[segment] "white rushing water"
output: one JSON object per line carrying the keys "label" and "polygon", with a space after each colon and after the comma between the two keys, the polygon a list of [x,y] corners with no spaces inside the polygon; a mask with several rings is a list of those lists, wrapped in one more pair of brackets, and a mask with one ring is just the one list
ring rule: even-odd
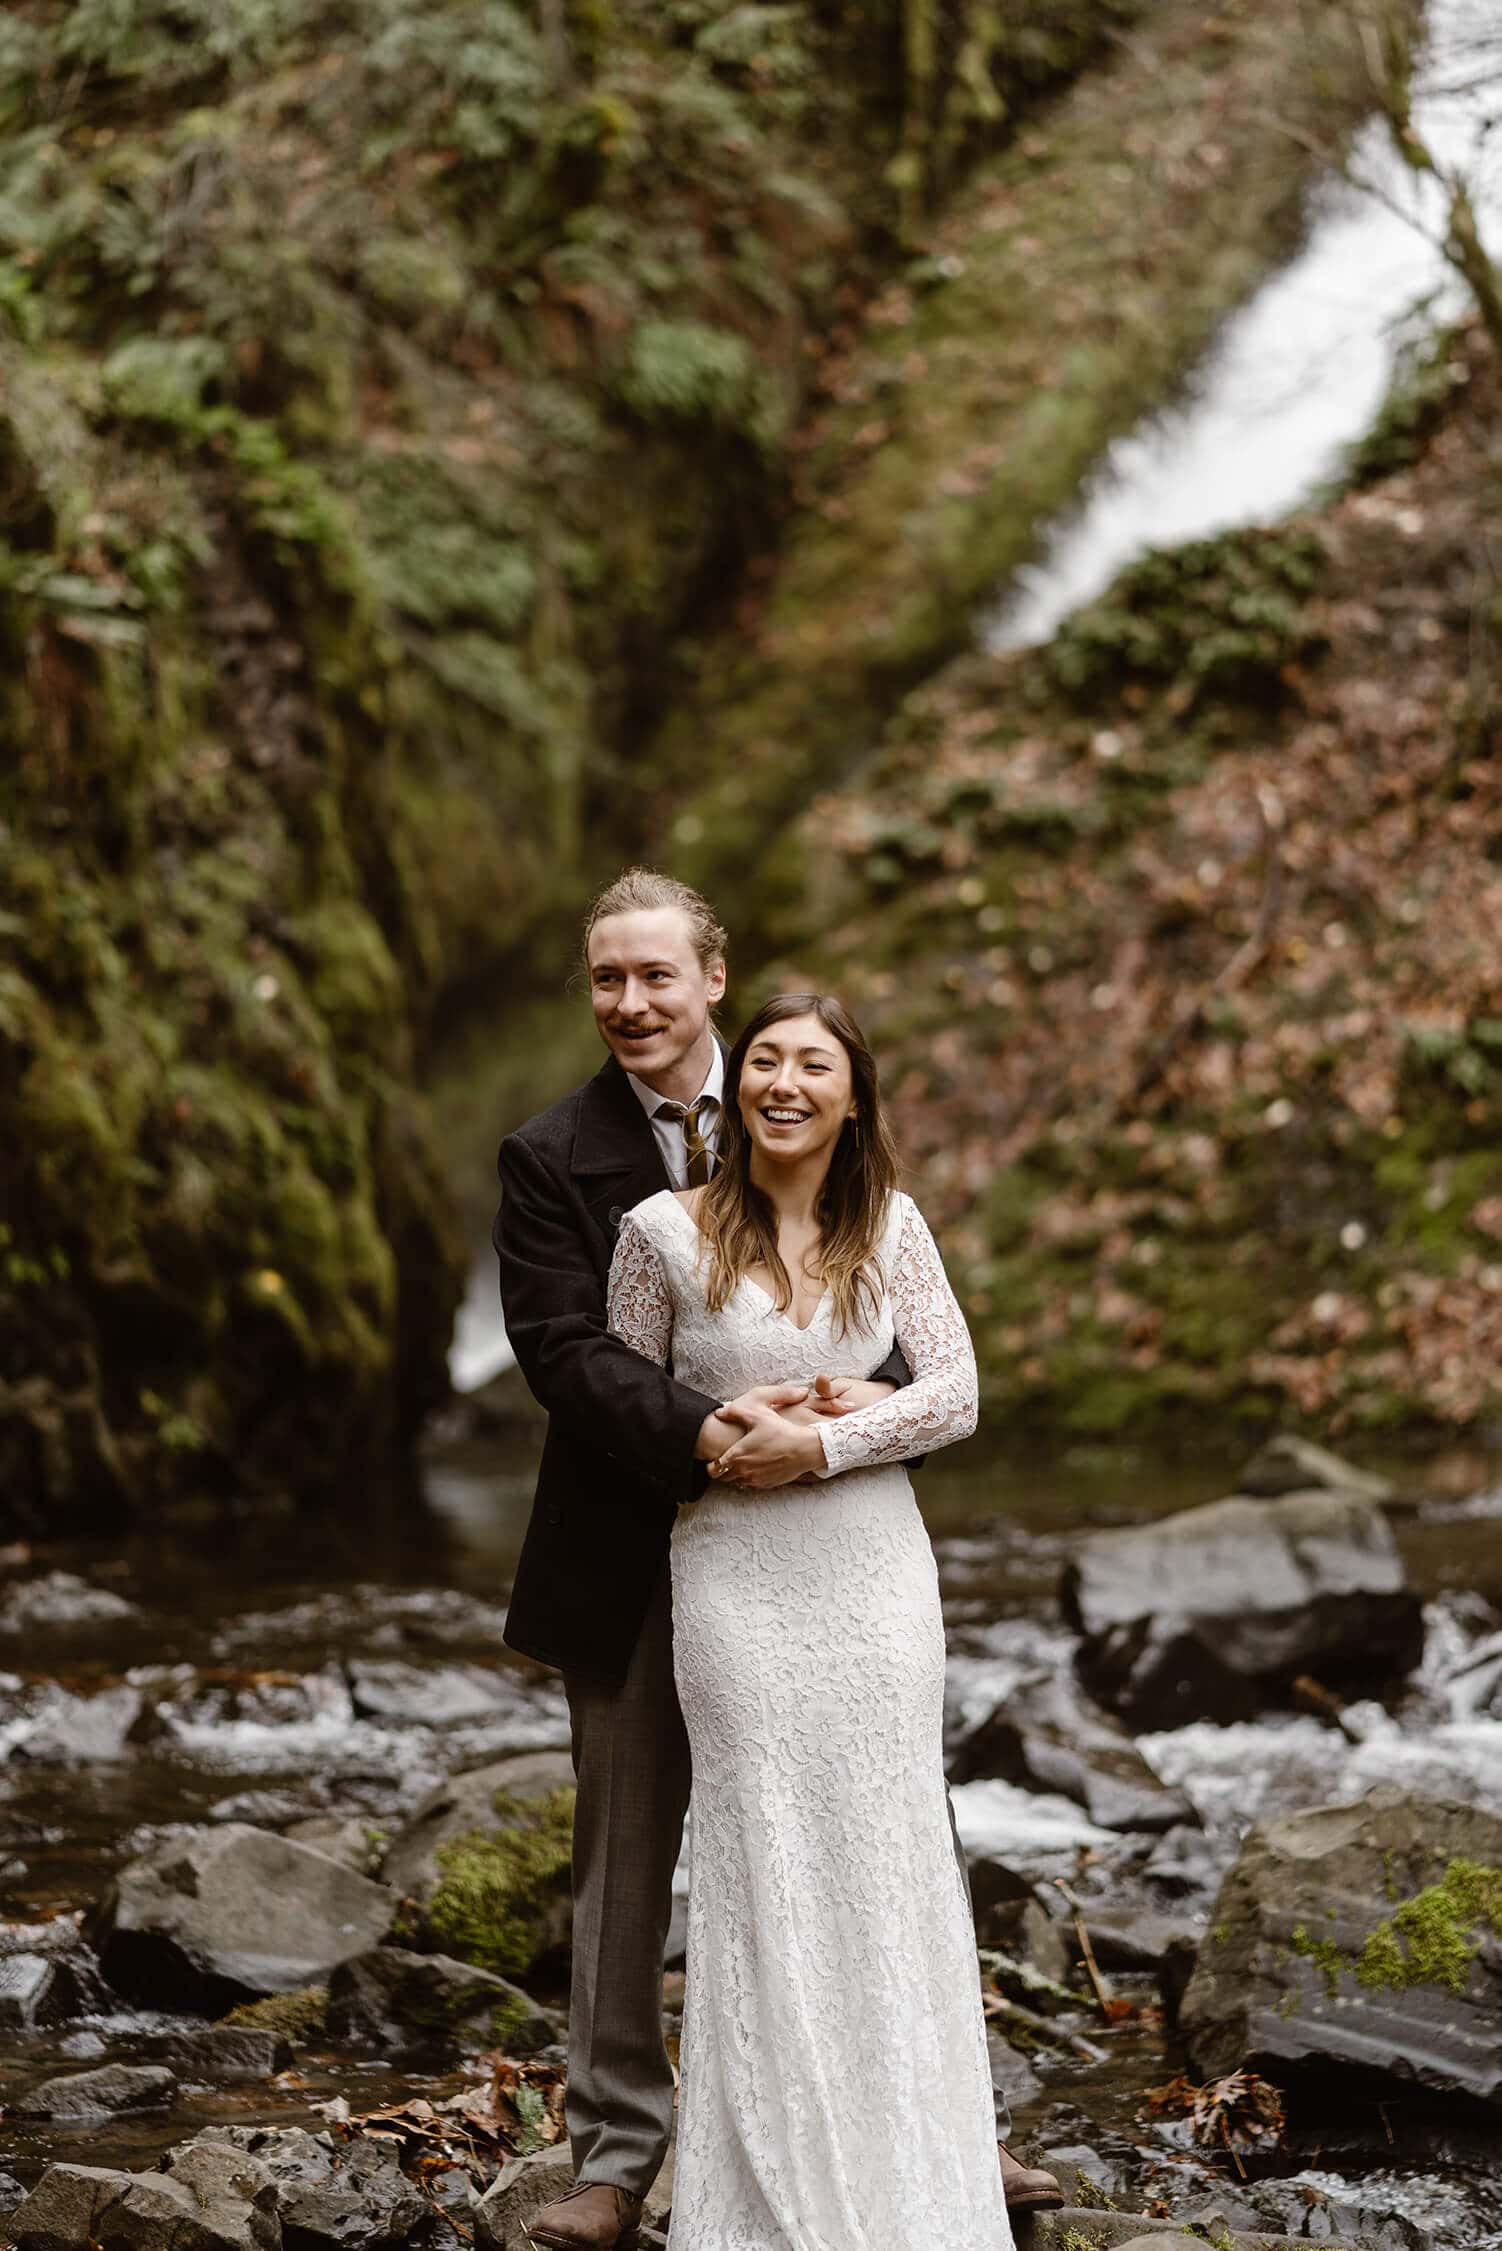
{"label": "white rushing water", "polygon": [[465,1295],[458,1312],[448,1357],[450,1378],[457,1393],[474,1392],[514,1363],[514,1356],[507,1338],[502,1317],[495,1255],[488,1242],[472,1262]]}
{"label": "white rushing water", "polygon": [[[1047,534],[1039,561],[1017,573],[981,631],[994,653],[1045,642],[1072,611],[1104,590],[1126,564],[1150,548],[1173,545],[1284,515],[1336,471],[1347,448],[1369,428],[1393,375],[1395,359],[1417,309],[1427,321],[1457,312],[1466,293],[1440,251],[1445,197],[1437,180],[1410,172],[1395,155],[1385,124],[1373,120],[1358,137],[1350,166],[1363,187],[1332,181],[1316,196],[1304,249],[1229,320],[1177,406],[1144,422],[1110,449],[1079,505]],[[1469,177],[1484,239],[1502,251],[1502,128],[1487,147],[1486,118],[1502,112],[1502,4],[1497,0],[1430,0],[1429,42],[1415,93],[1414,126],[1438,162]]]}

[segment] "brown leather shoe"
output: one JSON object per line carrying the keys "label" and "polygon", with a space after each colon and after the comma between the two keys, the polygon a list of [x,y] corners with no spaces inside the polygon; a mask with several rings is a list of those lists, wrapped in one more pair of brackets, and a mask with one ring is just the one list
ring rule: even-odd
{"label": "brown leather shoe", "polygon": [[561,2198],[538,2211],[522,2231],[537,2251],[636,2251],[644,2200],[608,2183],[579,2184]]}
{"label": "brown leather shoe", "polygon": [[1020,2212],[1059,2209],[1065,2204],[1063,2194],[1056,2178],[1042,2169],[1024,2167],[1002,2143],[997,2144],[1007,2210]]}

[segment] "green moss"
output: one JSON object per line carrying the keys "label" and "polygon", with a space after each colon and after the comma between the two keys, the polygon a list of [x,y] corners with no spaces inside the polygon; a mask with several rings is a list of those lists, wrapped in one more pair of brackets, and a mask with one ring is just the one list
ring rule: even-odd
{"label": "green moss", "polygon": [[1298,1925],[1290,1933],[1290,1942],[1294,1952],[1312,1962],[1325,1978],[1328,1993],[1333,1997],[1337,1992],[1340,1973],[1351,1970],[1352,1962],[1348,1954],[1332,1940],[1313,1938],[1304,1925]]}
{"label": "green moss", "polygon": [[1440,1881],[1403,1902],[1368,1938],[1356,1970],[1362,1984],[1392,1988],[1437,1983],[1458,1994],[1464,1992],[1471,1966],[1481,1949],[1476,1930],[1483,1923],[1502,1936],[1502,1870],[1474,1861],[1458,1859],[1449,1863]]}
{"label": "green moss", "polygon": [[1433,1984],[1462,1995],[1481,1944],[1475,1932],[1482,1923],[1502,1935],[1502,1871],[1482,1863],[1457,1858],[1448,1864],[1441,1879],[1403,1902],[1370,1933],[1358,1957],[1329,1940],[1314,1940],[1302,1924],[1290,1934],[1294,1950],[1314,1962],[1326,1978],[1328,1990],[1334,1996],[1341,1973],[1353,1975],[1364,1986],[1391,1989]]}
{"label": "green moss", "polygon": [[1151,682],[1181,681],[1194,692],[1277,698],[1284,667],[1308,651],[1315,636],[1306,621],[1306,601],[1317,581],[1323,558],[1316,539],[1306,530],[1239,532],[1148,555],[1124,572],[1108,596],[1071,616],[1050,645],[1048,660],[1061,686],[1083,701],[1093,701],[1133,680]]}
{"label": "green moss", "polygon": [[496,2004],[490,2015],[490,2033],[492,2041],[504,2053],[530,2020],[532,2012],[525,1996],[514,1993]]}
{"label": "green moss", "polygon": [[426,1910],[428,1926],[450,1951],[480,1966],[505,1975],[523,1974],[537,1957],[551,1913],[569,1881],[574,1792],[566,1787],[534,1799],[514,1799],[498,1793],[494,1806],[501,1829],[471,1831],[444,1844],[437,1856],[441,1877]]}
{"label": "green moss", "polygon": [[327,1987],[315,1986],[289,1993],[270,1996],[237,2006],[219,2021],[229,2025],[271,2030],[282,2035],[295,2045],[307,2044],[324,2032],[329,1997]]}
{"label": "green moss", "polygon": [[1102,2251],[1102,2239],[1084,2233],[1078,2229],[1072,2227],[1067,2230],[1062,2238],[1062,2251]]}

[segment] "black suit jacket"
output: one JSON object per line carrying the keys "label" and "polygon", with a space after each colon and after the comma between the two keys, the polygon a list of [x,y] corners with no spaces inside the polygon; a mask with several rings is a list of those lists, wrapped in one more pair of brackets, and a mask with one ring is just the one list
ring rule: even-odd
{"label": "black suit jacket", "polygon": [[[556,1667],[616,1680],[624,1676],[650,1598],[663,1570],[676,1509],[703,1491],[706,1473],[693,1454],[702,1422],[721,1402],[686,1386],[607,1332],[607,1282],[620,1220],[635,1205],[670,1185],[648,1118],[621,1066],[611,1057],[595,1077],[507,1137],[497,1159],[503,1192],[493,1231],[508,1336],[525,1379],[550,1416],[533,1509],[519,1562],[504,1635],[510,1647]],[[887,1380],[909,1382],[907,1366],[896,1354],[878,1373]]]}

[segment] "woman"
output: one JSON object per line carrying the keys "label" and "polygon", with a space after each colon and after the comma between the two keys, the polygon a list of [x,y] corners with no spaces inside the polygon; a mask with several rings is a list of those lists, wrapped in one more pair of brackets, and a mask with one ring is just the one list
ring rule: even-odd
{"label": "woman", "polygon": [[807,1478],[761,1493],[739,1480],[733,1447],[701,1502],[679,1513],[672,1548],[675,1671],[693,1757],[692,1862],[680,2111],[671,2241],[678,2251],[1002,2251],[1011,2244],[1000,2175],[970,1911],[951,1841],[941,1762],[944,1641],[934,1560],[902,1461],[969,1434],[977,1416],[973,1350],[930,1234],[910,1199],[896,1191],[896,1159],[869,1050],[843,1006],[828,997],[783,995],[758,1012],[727,1061],[719,1165],[708,1187],[653,1196],[623,1220],[610,1282],[610,1325],[625,1340],[711,1394],[728,1398],[757,1383],[863,1373],[899,1343],[915,1380],[886,1401],[806,1428]]}

